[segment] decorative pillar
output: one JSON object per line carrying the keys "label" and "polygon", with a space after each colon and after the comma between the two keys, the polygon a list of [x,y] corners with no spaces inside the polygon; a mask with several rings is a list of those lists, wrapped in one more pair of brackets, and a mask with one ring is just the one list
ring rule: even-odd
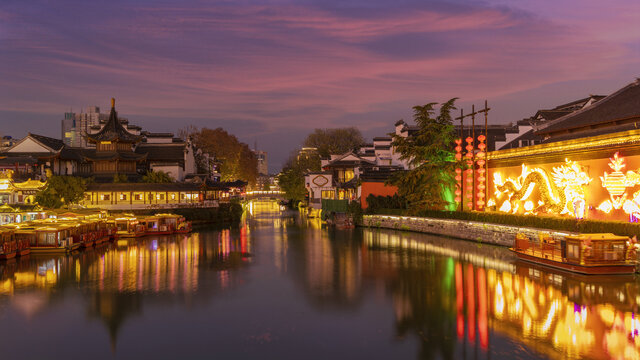
{"label": "decorative pillar", "polygon": [[471,137],[467,137],[466,140],[467,144],[466,148],[467,152],[466,155],[467,161],[466,159],[467,169],[465,170],[466,180],[466,185],[465,190],[467,201],[467,206],[469,210],[472,210],[474,205],[473,203],[474,189],[474,169],[473,171],[474,163],[474,148],[473,143],[474,139]]}
{"label": "decorative pillar", "polygon": [[479,151],[476,153],[477,175],[477,195],[476,193],[477,202],[476,200],[477,210],[481,211],[484,210],[485,200],[484,202],[485,192],[485,158],[486,152],[485,154],[486,145],[484,142],[486,138],[483,134],[478,137],[478,147]]}

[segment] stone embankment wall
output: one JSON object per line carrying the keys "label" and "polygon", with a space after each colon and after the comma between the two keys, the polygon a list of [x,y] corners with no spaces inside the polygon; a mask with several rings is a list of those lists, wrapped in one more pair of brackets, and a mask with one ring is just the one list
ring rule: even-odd
{"label": "stone embankment wall", "polygon": [[376,215],[365,215],[363,218],[363,226],[376,228],[375,227],[427,233],[451,237],[478,242],[511,247],[517,233],[525,233],[530,239],[537,238],[542,234],[550,235],[556,238],[562,238],[571,233],[551,230],[527,228],[521,227],[460,220],[415,217]]}

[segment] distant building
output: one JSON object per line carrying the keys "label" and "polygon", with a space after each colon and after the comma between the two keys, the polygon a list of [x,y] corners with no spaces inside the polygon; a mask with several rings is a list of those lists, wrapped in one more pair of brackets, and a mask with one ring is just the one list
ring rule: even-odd
{"label": "distant building", "polygon": [[9,136],[5,135],[0,138],[0,149],[4,149],[8,148],[12,146],[18,141],[11,136]]}
{"label": "distant building", "polygon": [[257,165],[258,174],[261,175],[267,175],[269,174],[268,167],[268,161],[267,152],[265,151],[258,150],[254,150],[254,153],[256,156],[258,164]]}
{"label": "distant building", "polygon": [[[30,178],[45,179],[48,170],[55,175],[94,176],[97,182],[111,182],[114,174],[124,174],[131,180],[135,180],[148,171],[162,171],[167,173],[176,181],[183,181],[197,172],[194,150],[191,142],[174,137],[172,133],[152,133],[135,126],[128,126],[128,120],[118,117],[114,107],[105,122],[97,107],[88,112],[91,116],[84,117],[80,120],[94,121],[98,119],[98,126],[91,126],[88,132],[82,134],[84,146],[70,146],[62,140],[30,133],[24,138],[1,152],[0,159],[0,170],[7,169],[13,170],[17,178]],[[202,178],[210,178],[205,173]]]}
{"label": "distant building", "polygon": [[[105,125],[109,118],[110,113],[100,113],[100,108],[97,106],[91,106],[79,113],[70,112],[66,112],[62,121],[62,129],[61,138],[65,145],[72,147],[88,148],[93,147],[91,143],[87,141],[84,135],[96,133]],[[118,119],[128,132],[139,135],[141,128],[137,126],[129,124],[128,119],[119,117]]]}

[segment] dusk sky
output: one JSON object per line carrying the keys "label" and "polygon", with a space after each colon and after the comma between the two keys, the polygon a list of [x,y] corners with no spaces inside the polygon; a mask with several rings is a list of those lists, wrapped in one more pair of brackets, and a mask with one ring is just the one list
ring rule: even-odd
{"label": "dusk sky", "polygon": [[411,106],[460,97],[459,105],[469,112],[472,102],[479,106],[487,99],[491,108],[489,122],[496,125],[532,116],[536,111],[593,94],[608,94],[640,77],[640,1],[548,0],[526,1],[331,1],[44,1],[0,1],[0,133],[20,138],[30,132],[60,138],[60,122],[65,112],[97,105],[107,112],[111,96],[116,98],[118,113],[148,131],[176,131],[190,124],[200,127],[223,127],[243,141],[269,152],[270,171],[277,172],[289,153],[300,145],[305,135],[315,128],[357,126],[368,139],[393,131],[393,123],[399,119],[411,120]]}

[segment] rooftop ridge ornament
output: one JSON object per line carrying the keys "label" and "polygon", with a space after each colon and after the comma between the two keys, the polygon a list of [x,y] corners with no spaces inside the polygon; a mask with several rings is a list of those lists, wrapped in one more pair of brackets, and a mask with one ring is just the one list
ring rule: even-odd
{"label": "rooftop ridge ornament", "polygon": [[111,107],[114,108],[115,108],[115,99],[113,96],[111,99]]}

